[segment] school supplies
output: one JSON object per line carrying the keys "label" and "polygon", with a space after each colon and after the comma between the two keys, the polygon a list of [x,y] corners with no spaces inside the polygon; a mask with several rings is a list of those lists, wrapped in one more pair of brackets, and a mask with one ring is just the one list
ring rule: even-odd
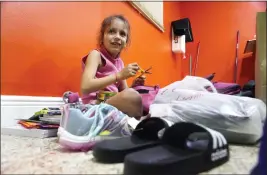
{"label": "school supplies", "polygon": [[39,121],[41,117],[46,117],[57,116],[61,116],[61,112],[60,108],[55,108],[47,107],[49,108],[44,108],[39,111],[35,112],[33,116],[28,119],[31,120]]}
{"label": "school supplies", "polygon": [[59,126],[59,124],[51,124],[39,121],[34,121],[21,119],[18,121],[18,125],[19,124],[25,128],[30,129],[57,129]]}
{"label": "school supplies", "polygon": [[49,108],[44,108],[39,111],[35,112],[33,116],[28,119],[17,119],[19,124],[25,128],[30,129],[57,129],[59,126],[60,121],[61,117],[61,112],[60,108],[55,108],[47,107]]}

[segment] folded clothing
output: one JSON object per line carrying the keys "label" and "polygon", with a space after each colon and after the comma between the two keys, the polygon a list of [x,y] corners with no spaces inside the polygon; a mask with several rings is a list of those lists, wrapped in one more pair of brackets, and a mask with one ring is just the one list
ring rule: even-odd
{"label": "folded clothing", "polygon": [[[238,94],[241,90],[241,86],[237,84],[233,83],[226,83],[218,82],[214,82],[213,84],[216,89],[218,92],[219,93],[232,95],[234,94]],[[212,89],[208,88],[209,91],[212,91],[210,90]]]}

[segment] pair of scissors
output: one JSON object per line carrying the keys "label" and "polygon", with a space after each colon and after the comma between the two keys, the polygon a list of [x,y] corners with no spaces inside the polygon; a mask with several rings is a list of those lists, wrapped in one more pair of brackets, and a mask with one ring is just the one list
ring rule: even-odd
{"label": "pair of scissors", "polygon": [[144,75],[145,74],[152,74],[152,73],[148,71],[152,69],[152,66],[151,66],[147,69],[145,69],[145,70],[140,67],[139,66],[139,70],[136,72],[142,73],[136,77],[138,78]]}

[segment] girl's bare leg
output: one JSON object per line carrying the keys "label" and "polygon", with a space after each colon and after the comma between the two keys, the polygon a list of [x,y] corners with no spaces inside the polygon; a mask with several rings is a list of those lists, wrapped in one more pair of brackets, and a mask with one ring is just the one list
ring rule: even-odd
{"label": "girl's bare leg", "polygon": [[131,117],[139,118],[142,116],[143,110],[142,99],[139,93],[133,89],[132,88],[128,88],[123,91],[112,97],[107,100],[106,103],[111,105],[115,107],[124,113]]}

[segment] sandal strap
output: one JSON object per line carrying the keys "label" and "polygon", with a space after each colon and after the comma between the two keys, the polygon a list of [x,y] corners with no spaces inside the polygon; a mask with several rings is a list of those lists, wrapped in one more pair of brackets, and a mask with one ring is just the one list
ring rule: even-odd
{"label": "sandal strap", "polygon": [[178,122],[180,123],[176,123],[169,128],[165,131],[163,136],[162,141],[167,144],[177,147],[185,149],[188,149],[186,145],[186,141],[190,134],[197,132],[203,132],[207,133],[208,139],[208,144],[207,148],[204,152],[205,156],[205,159],[212,162],[223,159],[229,157],[229,147],[227,141],[223,135],[219,132],[209,128],[203,125],[190,122]]}
{"label": "sandal strap", "polygon": [[159,118],[153,117],[152,118],[148,118],[141,121],[136,127],[132,134],[133,135],[138,137],[139,138],[153,140],[158,140],[159,138],[159,134],[158,136],[159,131],[165,129],[169,127],[169,125],[166,121]]}

